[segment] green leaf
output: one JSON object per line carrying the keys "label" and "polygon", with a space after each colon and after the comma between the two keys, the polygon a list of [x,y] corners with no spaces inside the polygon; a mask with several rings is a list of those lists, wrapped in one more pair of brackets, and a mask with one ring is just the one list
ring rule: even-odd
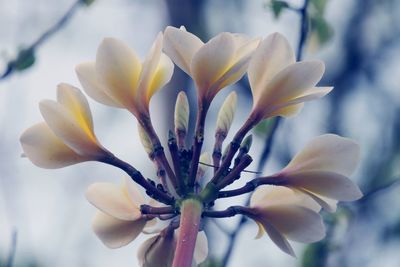
{"label": "green leaf", "polygon": [[96,0],[81,0],[81,2],[87,6],[89,6]]}
{"label": "green leaf", "polygon": [[275,19],[278,19],[281,14],[283,10],[289,7],[288,3],[285,1],[276,0],[272,0],[270,4],[270,7],[274,15]]}
{"label": "green leaf", "polygon": [[271,118],[261,121],[259,124],[258,123],[254,129],[255,134],[262,137],[268,136],[274,124],[274,120],[275,122],[276,118]]}
{"label": "green leaf", "polygon": [[313,16],[315,17],[311,17],[311,31],[315,32],[317,34],[318,40],[321,45],[326,44],[333,37],[334,31],[333,29],[327,21],[321,16]]}
{"label": "green leaf", "polygon": [[29,68],[30,67],[35,63],[35,57],[34,50],[32,49],[24,49],[20,50],[17,57],[12,63],[13,66],[15,70],[20,71],[22,71]]}
{"label": "green leaf", "polygon": [[327,0],[311,0],[310,3],[315,9],[317,12],[318,13],[321,15],[324,13],[327,2]]}

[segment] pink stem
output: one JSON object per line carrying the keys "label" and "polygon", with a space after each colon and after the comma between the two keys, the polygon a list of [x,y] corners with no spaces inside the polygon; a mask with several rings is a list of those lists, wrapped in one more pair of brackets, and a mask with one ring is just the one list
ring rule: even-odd
{"label": "pink stem", "polygon": [[202,203],[195,199],[187,199],[183,201],[181,208],[181,214],[180,225],[178,235],[178,239],[176,248],[172,267],[191,267],[193,259],[194,251],[200,223],[202,210]]}

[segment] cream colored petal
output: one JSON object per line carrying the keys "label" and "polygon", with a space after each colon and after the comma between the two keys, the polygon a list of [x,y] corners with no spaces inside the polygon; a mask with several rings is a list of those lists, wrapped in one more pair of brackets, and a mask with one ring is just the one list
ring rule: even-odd
{"label": "cream colored petal", "polygon": [[315,138],[308,143],[291,161],[284,169],[284,172],[288,171],[309,170],[307,171],[316,170],[320,170],[336,172],[348,176],[353,173],[359,161],[360,153],[359,145],[350,139],[331,134],[326,134]]}
{"label": "cream colored petal", "polygon": [[295,63],[295,56],[293,50],[285,37],[278,33],[270,34],[265,40],[263,40],[255,51],[250,62],[248,69],[248,75],[254,99],[259,99],[263,90],[266,86],[274,77],[279,72],[289,65]]}
{"label": "cream colored petal", "polygon": [[235,58],[231,65],[223,75],[218,80],[214,85],[213,88],[216,88],[216,93],[221,89],[236,82],[241,79],[246,72],[253,53],[259,43],[259,39],[253,39],[242,45],[235,50]]}
{"label": "cream colored petal", "polygon": [[90,128],[86,123],[84,119],[78,115],[73,114],[64,106],[52,100],[44,100],[39,103],[39,107],[42,115],[49,127],[54,133],[59,138],[68,146],[79,154],[94,157],[102,157],[106,152],[100,145]]}
{"label": "cream colored petal", "polygon": [[293,187],[302,188],[312,193],[315,193],[329,198],[334,199],[341,201],[353,201],[362,198],[362,193],[358,187],[350,179],[343,175],[334,172],[324,171],[300,171],[296,172],[285,174],[285,179],[287,184]]}
{"label": "cream colored petal", "polygon": [[275,226],[271,224],[267,221],[262,221],[262,225],[265,231],[273,242],[284,252],[294,257],[296,257],[296,256],[293,249],[284,235],[281,233],[279,231]]}
{"label": "cream colored petal", "polygon": [[167,228],[170,223],[170,221],[164,220],[160,220],[156,218],[155,219],[148,221],[145,226],[142,232],[145,234],[155,234],[160,233],[163,229]]}
{"label": "cream colored petal", "polygon": [[298,114],[302,109],[304,105],[304,103],[299,103],[301,104],[287,105],[280,105],[284,107],[278,107],[273,111],[268,112],[268,117],[280,116],[285,117],[290,117]]}
{"label": "cream colored petal", "polygon": [[142,267],[168,267],[172,266],[172,263],[176,244],[176,240],[175,236],[164,236],[159,235],[152,237],[143,243],[139,249],[138,254],[139,265]]}
{"label": "cream colored petal", "polygon": [[142,194],[137,185],[130,177],[126,176],[124,176],[123,190],[125,191],[130,200],[136,207],[140,207],[140,205],[142,205],[146,203],[146,202]]}
{"label": "cream colored petal", "polygon": [[88,102],[86,98],[79,89],[74,87],[71,85],[64,83],[62,83],[57,86],[57,102],[64,106],[71,114],[79,124],[81,128],[85,130],[89,136],[94,136],[93,129],[93,121],[91,111]]}
{"label": "cream colored petal", "polygon": [[163,53],[162,52],[159,63],[147,91],[145,100],[147,104],[148,103],[150,102],[150,98],[160,89],[163,87],[170,81],[173,74],[174,69],[174,65],[168,56]]}
{"label": "cream colored petal", "polygon": [[86,197],[89,202],[105,213],[118,219],[123,220],[129,220],[134,221],[140,219],[141,213],[139,207],[134,205],[129,198],[125,191],[117,186],[111,183],[95,183],[90,185],[86,192]]}
{"label": "cream colored petal", "polygon": [[199,264],[206,260],[208,253],[208,242],[207,237],[204,231],[200,231],[197,236],[195,247],[194,254],[193,258],[197,265],[198,264]]}
{"label": "cream colored petal", "polygon": [[196,36],[188,32],[183,28],[179,29],[174,27],[168,26],[165,31],[164,34],[163,50],[172,60],[176,65],[189,75],[191,76],[190,66],[193,57],[196,52],[202,47],[204,43]]}
{"label": "cream colored petal", "polygon": [[96,71],[98,79],[104,84],[104,89],[106,90],[106,94],[119,103],[129,109],[134,109],[134,100],[138,92],[136,92],[142,67],[141,62],[133,50],[121,41],[111,38],[105,38],[98,48],[96,58]]}
{"label": "cream colored petal", "polygon": [[93,221],[92,226],[94,231],[100,240],[108,247],[113,249],[122,247],[128,244],[134,240],[141,232],[147,220],[141,219],[136,221],[132,221],[120,220],[114,217],[108,215],[102,212],[97,212]]}
{"label": "cream colored petal", "polygon": [[[282,234],[288,239],[305,243],[310,243],[318,241],[324,238],[325,234],[325,228],[321,216],[316,212],[302,206],[288,205],[277,205],[271,206],[259,210],[260,214],[259,221],[265,226],[266,222],[272,225]],[[268,228],[264,229],[268,232]]]}
{"label": "cream colored petal", "polygon": [[43,168],[47,168],[51,169],[55,168],[59,168],[78,163],[90,160],[90,158],[79,155],[63,143],[50,129],[45,122],[41,123],[38,123],[24,131],[20,138],[20,141],[25,155],[36,165]]}
{"label": "cream colored petal", "polygon": [[235,42],[231,33],[221,33],[202,46],[193,57],[191,64],[191,69],[192,77],[195,81],[198,89],[200,97],[206,96],[208,93],[215,94],[215,92],[208,92],[212,85],[216,82],[228,71],[235,59]]}
{"label": "cream colored petal", "polygon": [[295,205],[304,207],[312,210],[316,212],[320,212],[320,206],[313,199],[306,195],[300,192],[287,187],[281,186],[259,186],[253,194],[251,198],[250,205],[252,207],[266,208],[270,206],[279,205]]}
{"label": "cream colored petal", "polygon": [[107,90],[102,83],[98,79],[96,71],[95,62],[86,62],[80,64],[76,66],[75,70],[79,80],[85,92],[92,98],[98,102],[106,105],[120,108],[124,108],[121,104],[114,100],[107,94]]}
{"label": "cream colored petal", "polygon": [[157,241],[157,240],[161,237],[157,235],[148,239],[140,245],[139,249],[138,250],[137,256],[139,264],[140,267],[146,267],[146,255],[151,247],[154,246]]}
{"label": "cream colored petal", "polygon": [[336,212],[337,206],[338,201],[324,197],[321,196],[317,194],[312,193],[306,190],[300,188],[298,190],[308,195],[316,201],[322,208],[328,212],[332,212],[330,213]]}
{"label": "cream colored petal", "polygon": [[308,90],[316,85],[321,78],[324,72],[324,64],[320,61],[305,61],[299,62],[290,65],[281,71],[264,87],[259,89],[262,91],[259,95],[253,95],[254,99],[254,104],[253,109],[257,109],[266,113],[267,113],[276,107],[281,105],[303,95]]}

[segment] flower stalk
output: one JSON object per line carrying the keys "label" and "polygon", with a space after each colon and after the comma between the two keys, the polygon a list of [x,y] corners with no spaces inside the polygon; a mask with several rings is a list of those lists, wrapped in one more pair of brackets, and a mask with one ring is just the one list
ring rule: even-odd
{"label": "flower stalk", "polygon": [[188,267],[192,266],[194,250],[195,250],[196,240],[198,234],[200,223],[202,211],[202,204],[199,200],[190,198],[183,201],[181,207],[181,216],[177,244],[172,267]]}

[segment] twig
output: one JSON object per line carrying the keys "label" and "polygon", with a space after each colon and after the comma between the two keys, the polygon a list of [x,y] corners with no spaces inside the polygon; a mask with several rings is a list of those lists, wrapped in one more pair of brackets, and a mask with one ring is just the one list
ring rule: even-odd
{"label": "twig", "polygon": [[381,193],[385,192],[387,190],[392,189],[392,188],[400,185],[400,178],[397,178],[388,183],[379,187],[375,188],[368,192],[363,196],[363,198],[356,202],[353,203],[357,205],[364,203],[370,200]]}
{"label": "twig", "polygon": [[21,60],[22,53],[31,54],[53,35],[64,27],[68,21],[72,18],[80,6],[85,4],[85,1],[81,0],[76,0],[72,5],[62,17],[51,27],[46,31],[39,36],[36,41],[35,41],[30,45],[22,50],[20,52],[17,58],[10,61],[7,64],[6,70],[0,76],[0,80],[2,80],[14,73],[17,69],[18,60]]}

